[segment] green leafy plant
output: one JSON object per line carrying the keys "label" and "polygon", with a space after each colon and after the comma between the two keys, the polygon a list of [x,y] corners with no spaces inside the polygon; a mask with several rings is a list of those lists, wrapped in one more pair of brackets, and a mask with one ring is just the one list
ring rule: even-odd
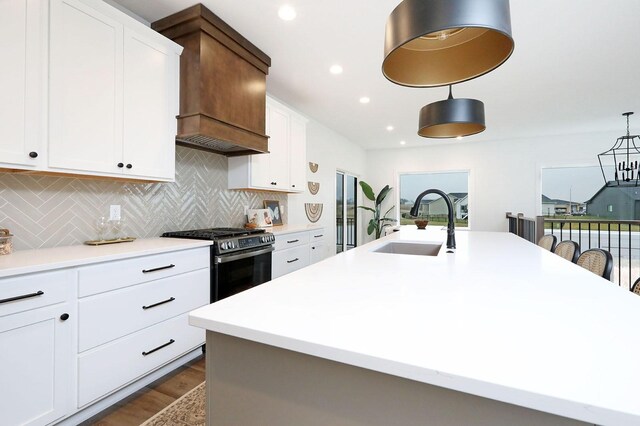
{"label": "green leafy plant", "polygon": [[368,236],[375,232],[375,239],[380,238],[381,235],[385,227],[391,226],[391,223],[396,222],[396,219],[387,217],[387,216],[395,206],[388,209],[384,215],[381,215],[382,204],[387,195],[393,189],[387,184],[376,196],[370,185],[363,181],[360,181],[359,183],[366,197],[375,203],[375,208],[363,206],[357,206],[359,208],[373,212],[374,216],[369,222],[367,229]]}

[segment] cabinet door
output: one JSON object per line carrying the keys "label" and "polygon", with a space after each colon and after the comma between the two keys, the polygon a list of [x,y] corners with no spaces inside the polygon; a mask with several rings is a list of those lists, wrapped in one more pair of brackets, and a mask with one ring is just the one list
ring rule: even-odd
{"label": "cabinet door", "polygon": [[306,169],[307,165],[306,156],[306,122],[301,120],[292,115],[290,125],[290,157],[289,161],[290,165],[290,190],[296,192],[304,192],[306,183]]}
{"label": "cabinet door", "polygon": [[289,190],[288,152],[289,146],[288,142],[289,136],[289,114],[285,111],[271,105],[268,118],[269,123],[269,188],[277,189]]}
{"label": "cabinet door", "polygon": [[319,242],[315,242],[310,245],[310,264],[313,264],[319,261],[324,259],[326,255],[327,247],[326,243],[323,241]]}
{"label": "cabinet door", "polygon": [[[249,186],[257,188],[271,189],[275,186],[272,184],[273,180],[270,173],[270,167],[271,153],[261,154],[251,155],[249,163],[250,167],[250,184]],[[266,106],[266,134],[271,135],[271,127],[270,122],[272,109],[268,103]],[[270,136],[269,143],[269,150],[272,149],[273,138]]]}
{"label": "cabinet door", "polygon": [[119,174],[123,170],[116,165],[122,161],[122,62],[123,28],[121,24],[76,0],[52,0],[50,15],[50,122],[49,167],[72,170]]}
{"label": "cabinet door", "polygon": [[125,28],[124,37],[124,151],[125,174],[151,178],[175,180],[175,149],[176,119],[177,111],[173,110],[177,103],[177,81],[179,58],[175,53],[153,41],[150,37],[146,37]]}
{"label": "cabinet door", "polygon": [[[27,168],[37,166],[43,157],[40,151],[42,108],[42,100],[41,83],[44,70],[40,59],[43,53],[41,47],[42,28],[40,19],[44,2],[37,0],[0,0],[0,55],[2,59],[0,63],[0,91],[3,101],[0,106],[0,165],[7,166],[15,165]],[[36,158],[29,157],[31,151],[40,155]]]}
{"label": "cabinet door", "polygon": [[[74,372],[74,358],[72,342],[73,330],[76,316],[74,311],[70,313],[71,303],[55,305],[11,315],[0,317],[0,376],[4,385],[0,390],[0,425],[43,425],[51,423],[69,413],[72,409],[71,405],[74,396],[71,392],[75,385]],[[70,317],[65,321],[59,317],[66,312]]]}

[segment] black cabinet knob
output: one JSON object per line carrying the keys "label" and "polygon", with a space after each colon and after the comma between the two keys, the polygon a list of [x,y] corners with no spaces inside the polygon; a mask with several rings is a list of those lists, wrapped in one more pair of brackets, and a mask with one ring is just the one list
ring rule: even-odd
{"label": "black cabinet knob", "polygon": [[32,158],[36,158],[38,157],[38,153],[34,151],[33,151],[29,153],[29,157]]}
{"label": "black cabinet knob", "polygon": [[131,169],[132,167],[132,163],[131,165],[130,163],[126,165],[127,170],[128,169]]}
{"label": "black cabinet knob", "polygon": [[69,318],[69,314],[67,313],[63,313],[60,317],[61,320],[64,321],[68,320]]}
{"label": "black cabinet knob", "polygon": [[118,169],[119,168],[123,168],[124,166],[125,165],[121,162],[117,164]]}
{"label": "black cabinet knob", "polygon": [[297,185],[293,184],[292,187],[295,188],[295,186]]}

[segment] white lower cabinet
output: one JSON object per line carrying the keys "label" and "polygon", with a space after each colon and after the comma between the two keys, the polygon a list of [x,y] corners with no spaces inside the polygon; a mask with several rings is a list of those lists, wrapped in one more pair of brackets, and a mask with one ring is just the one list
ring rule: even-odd
{"label": "white lower cabinet", "polygon": [[203,344],[205,339],[205,330],[188,325],[188,314],[185,313],[92,350],[80,354],[78,361],[78,381],[79,385],[78,398],[78,406],[82,407],[113,391],[117,390],[136,379]]}
{"label": "white lower cabinet", "polygon": [[327,257],[328,246],[326,242],[324,233],[324,229],[320,229],[310,233],[310,264],[312,264],[322,260]]}
{"label": "white lower cabinet", "polygon": [[98,263],[52,271],[27,274],[0,279],[0,425],[50,425],[69,418],[95,403],[198,348],[205,343],[205,330],[188,325],[188,312],[209,303],[210,291],[210,247],[201,247]]}
{"label": "white lower cabinet", "polygon": [[[195,249],[103,263],[79,268],[80,285],[78,343],[78,407],[81,408],[123,387],[148,373],[205,343],[205,330],[188,325],[187,312],[209,303],[210,293],[210,247],[203,247]],[[93,283],[100,293],[91,292]],[[112,279],[104,280],[105,276]]]}
{"label": "white lower cabinet", "polygon": [[274,246],[275,250],[272,256],[272,278],[276,278],[307,266],[325,258],[326,256],[326,247],[323,228],[318,228],[311,230],[284,232],[274,232],[276,237]]}
{"label": "white lower cabinet", "polygon": [[78,319],[75,308],[75,282],[72,273],[59,271],[4,279],[0,282],[0,383],[0,425],[47,425],[63,417],[71,410],[74,396],[75,377],[74,368],[75,362],[73,340]]}

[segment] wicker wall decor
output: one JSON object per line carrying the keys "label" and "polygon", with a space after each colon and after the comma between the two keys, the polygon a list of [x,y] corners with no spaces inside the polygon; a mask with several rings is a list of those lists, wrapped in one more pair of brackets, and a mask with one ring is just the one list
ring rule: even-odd
{"label": "wicker wall decor", "polygon": [[312,173],[316,173],[318,171],[319,165],[317,163],[309,162],[309,167]]}
{"label": "wicker wall decor", "polygon": [[323,203],[305,203],[305,212],[310,222],[315,223],[319,220],[322,214],[323,208]]}
{"label": "wicker wall decor", "polygon": [[316,195],[318,192],[320,187],[320,183],[318,182],[308,182],[308,186],[309,190],[312,195]]}

